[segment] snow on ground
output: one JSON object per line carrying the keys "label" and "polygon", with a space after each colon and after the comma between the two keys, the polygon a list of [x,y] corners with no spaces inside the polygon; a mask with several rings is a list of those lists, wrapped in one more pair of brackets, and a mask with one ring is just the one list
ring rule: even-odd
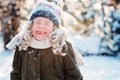
{"label": "snow on ground", "polygon": [[11,77],[9,76],[11,69],[12,71],[12,65],[11,67],[12,63],[13,55],[11,51],[2,51],[4,52],[0,52],[1,53],[0,56],[0,80],[11,80],[9,78]]}
{"label": "snow on ground", "polygon": [[84,57],[85,61],[86,61],[86,65],[81,67],[80,68],[81,71],[84,77],[84,80],[120,80],[120,75],[119,77],[120,69],[120,58],[111,57],[103,56],[87,56],[89,57]]}

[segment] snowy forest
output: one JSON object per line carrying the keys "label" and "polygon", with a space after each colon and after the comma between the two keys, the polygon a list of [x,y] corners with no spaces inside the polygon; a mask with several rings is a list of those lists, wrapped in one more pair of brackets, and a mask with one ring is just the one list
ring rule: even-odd
{"label": "snowy forest", "polygon": [[[61,18],[62,22],[62,26],[66,28],[69,32],[70,34],[70,38],[73,42],[74,45],[83,57],[85,61],[86,64],[80,68],[81,71],[85,80],[120,80],[120,76],[119,75],[120,71],[119,66],[120,68],[120,0],[58,0],[58,6],[62,8],[62,16]],[[11,66],[14,53],[6,48],[5,46],[22,28],[25,23],[26,23],[31,11],[32,11],[33,7],[39,0],[0,0],[0,51],[0,80],[9,80],[9,74],[12,68]],[[47,0],[50,1],[52,0]]]}

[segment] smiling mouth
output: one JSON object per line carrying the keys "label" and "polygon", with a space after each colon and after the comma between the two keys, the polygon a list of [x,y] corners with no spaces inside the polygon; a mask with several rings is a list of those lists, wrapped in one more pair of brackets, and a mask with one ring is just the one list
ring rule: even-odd
{"label": "smiling mouth", "polygon": [[44,35],[42,34],[47,34],[47,32],[40,31],[36,31],[37,35],[38,34]]}

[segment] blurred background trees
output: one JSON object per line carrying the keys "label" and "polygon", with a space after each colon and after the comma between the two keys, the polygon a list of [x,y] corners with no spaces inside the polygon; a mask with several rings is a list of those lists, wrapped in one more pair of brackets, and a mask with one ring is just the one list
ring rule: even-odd
{"label": "blurred background trees", "polygon": [[[118,0],[58,0],[59,2],[59,6],[63,9],[62,22],[62,26],[66,27],[72,35],[77,35],[86,37],[90,36],[95,37],[99,37],[101,42],[100,41],[99,54],[106,55],[117,55],[120,51],[120,11],[120,1]],[[32,9],[36,2],[41,1],[39,0],[0,0],[0,29],[3,35],[4,39],[4,44],[8,43],[12,38],[14,35],[18,33],[22,26],[23,25],[24,25]],[[78,45],[80,44],[75,44]],[[50,1],[52,0],[48,0]]]}
{"label": "blurred background trees", "polygon": [[1,24],[0,28],[1,26],[1,31],[3,35],[4,43],[5,46],[12,38],[17,32],[18,26],[19,28],[20,20],[20,9],[21,3],[20,5],[20,0],[19,1],[15,0],[7,0],[3,1],[5,0],[0,0],[0,22]]}

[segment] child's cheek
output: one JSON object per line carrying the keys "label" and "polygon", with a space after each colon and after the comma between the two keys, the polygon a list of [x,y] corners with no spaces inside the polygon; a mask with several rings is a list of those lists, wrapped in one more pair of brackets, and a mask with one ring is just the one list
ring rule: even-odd
{"label": "child's cheek", "polygon": [[52,33],[53,29],[48,28],[46,29],[47,35],[48,36]]}

